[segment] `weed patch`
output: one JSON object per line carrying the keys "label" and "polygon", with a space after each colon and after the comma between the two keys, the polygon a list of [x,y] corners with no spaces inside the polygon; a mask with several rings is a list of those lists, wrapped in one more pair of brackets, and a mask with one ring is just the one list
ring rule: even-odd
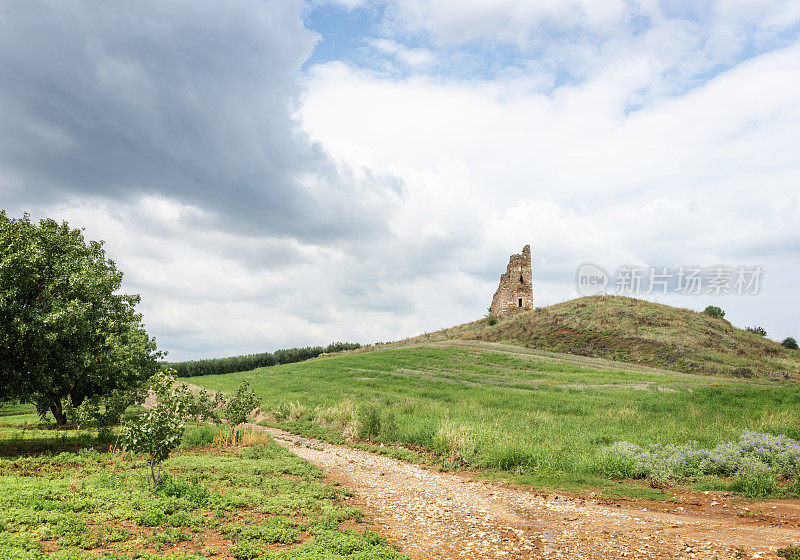
{"label": "weed patch", "polygon": [[361,512],[345,505],[346,490],[325,483],[322,471],[274,443],[262,430],[253,439],[258,445],[248,446],[246,436],[237,447],[207,446],[208,436],[203,436],[203,447],[185,441],[183,451],[164,461],[164,472],[154,493],[149,492],[147,462],[141,458],[91,450],[26,457],[0,458],[0,557],[4,560],[96,559],[100,555],[116,558],[195,560],[206,557],[331,559],[348,558],[405,558],[369,533],[357,533],[339,528],[343,522],[361,521]]}

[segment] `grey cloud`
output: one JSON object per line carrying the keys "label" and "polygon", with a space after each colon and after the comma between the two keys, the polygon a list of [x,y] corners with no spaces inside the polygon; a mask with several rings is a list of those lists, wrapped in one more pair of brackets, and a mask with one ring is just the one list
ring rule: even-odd
{"label": "grey cloud", "polygon": [[308,241],[353,236],[382,229],[389,198],[397,195],[397,184],[371,175],[356,185],[348,171],[330,161],[323,151],[309,142],[292,117],[299,92],[295,74],[312,50],[317,36],[302,26],[300,0],[210,2],[141,2],[121,8],[100,2],[50,3],[24,0],[6,3],[0,22],[0,118],[5,125],[0,145],[0,167],[11,180],[1,183],[6,204],[34,199],[41,203],[57,202],[73,195],[101,196],[111,200],[129,199],[144,193],[159,193],[208,210],[205,226],[256,234],[277,232]]}

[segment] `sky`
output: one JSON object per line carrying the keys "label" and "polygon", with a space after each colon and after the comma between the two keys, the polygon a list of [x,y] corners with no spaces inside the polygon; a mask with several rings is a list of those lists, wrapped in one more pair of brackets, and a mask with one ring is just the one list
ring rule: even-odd
{"label": "sky", "polygon": [[637,296],[694,310],[718,304],[736,326],[762,325],[773,339],[800,335],[800,186],[800,0],[649,1],[645,0],[209,0],[114,3],[84,0],[0,0],[0,206],[13,216],[51,217],[84,229],[87,238],[101,240],[124,274],[124,290],[140,294],[145,327],[172,360],[222,356],[341,341],[373,342],[394,340],[477,319],[485,313],[510,254],[532,244],[535,306],[545,306],[576,297],[578,267],[590,262],[613,276],[622,268],[761,267],[758,293],[643,293]]}

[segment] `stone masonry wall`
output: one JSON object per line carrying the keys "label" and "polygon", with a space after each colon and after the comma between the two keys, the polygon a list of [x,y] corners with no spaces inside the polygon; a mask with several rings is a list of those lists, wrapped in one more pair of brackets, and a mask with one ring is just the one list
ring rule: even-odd
{"label": "stone masonry wall", "polygon": [[530,244],[523,248],[522,254],[513,254],[510,258],[506,273],[501,275],[499,286],[493,297],[491,307],[492,312],[496,317],[501,317],[516,313],[533,309],[533,296],[532,273]]}

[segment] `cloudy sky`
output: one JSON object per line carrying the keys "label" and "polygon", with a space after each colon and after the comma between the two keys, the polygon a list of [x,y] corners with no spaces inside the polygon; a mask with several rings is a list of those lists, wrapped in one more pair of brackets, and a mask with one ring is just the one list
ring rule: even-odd
{"label": "cloudy sky", "polygon": [[536,304],[547,305],[575,297],[578,265],[589,261],[612,271],[621,266],[760,266],[765,270],[759,295],[647,295],[651,299],[697,309],[720,304],[735,325],[763,325],[774,339],[800,335],[800,235],[800,0],[669,1],[633,0],[211,0],[135,2],[0,0],[0,206],[12,214],[65,219],[101,240],[125,274],[125,289],[141,294],[145,324],[172,359],[218,356],[340,340],[367,342],[396,339],[475,319],[485,312],[510,253],[532,244]]}

